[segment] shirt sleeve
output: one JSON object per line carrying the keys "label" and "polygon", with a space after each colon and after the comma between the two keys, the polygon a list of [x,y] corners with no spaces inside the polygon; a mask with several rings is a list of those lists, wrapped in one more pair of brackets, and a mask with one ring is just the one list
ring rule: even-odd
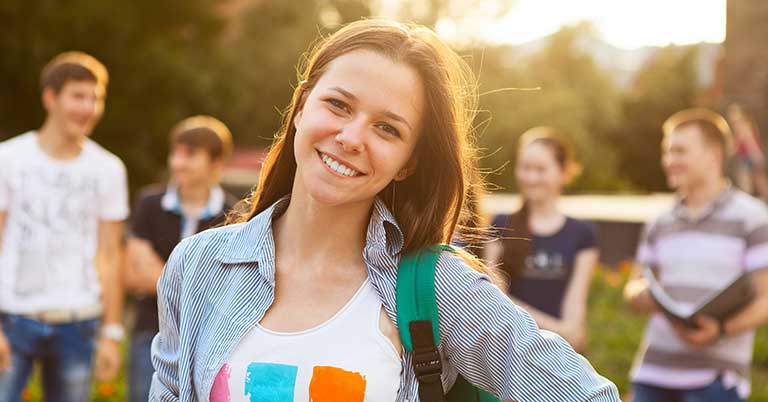
{"label": "shirt sleeve", "polygon": [[646,224],[641,233],[636,255],[636,260],[638,264],[648,266],[653,266],[658,264],[653,238],[654,222]]}
{"label": "shirt sleeve", "polygon": [[182,285],[184,252],[186,241],[182,241],[171,254],[164,268],[157,286],[159,322],[159,332],[154,338],[151,345],[151,359],[155,372],[152,377],[149,395],[149,401],[156,402],[178,402],[180,393],[179,380],[180,306]]}
{"label": "shirt sleeve", "polygon": [[153,220],[152,211],[152,199],[150,195],[144,195],[136,203],[131,213],[130,228],[130,235],[141,239],[150,240],[152,235],[152,224]]}
{"label": "shirt sleeve", "polygon": [[750,218],[750,225],[746,240],[746,247],[744,260],[747,271],[752,271],[764,268],[768,268],[768,212],[761,204],[759,210],[752,214]]}
{"label": "shirt sleeve", "polygon": [[597,238],[596,234],[595,225],[591,222],[581,221],[581,233],[579,238],[579,242],[577,248],[577,252],[587,249],[589,249],[597,247]]}
{"label": "shirt sleeve", "polygon": [[502,401],[536,402],[601,401],[620,402],[618,390],[610,381],[596,373],[587,360],[573,350],[563,338],[551,332],[540,330],[531,316],[515,304],[484,275],[470,269],[458,255],[445,252],[439,258],[436,276],[436,291],[440,320],[441,346],[447,362],[467,380],[495,395]]}
{"label": "shirt sleeve", "polygon": [[9,208],[10,200],[10,176],[9,178],[10,170],[10,160],[5,149],[4,144],[0,143],[0,211],[4,211]]}
{"label": "shirt sleeve", "polygon": [[115,157],[105,169],[102,179],[100,191],[99,210],[99,219],[106,221],[121,221],[126,219],[129,215],[127,176],[126,169],[123,163]]}

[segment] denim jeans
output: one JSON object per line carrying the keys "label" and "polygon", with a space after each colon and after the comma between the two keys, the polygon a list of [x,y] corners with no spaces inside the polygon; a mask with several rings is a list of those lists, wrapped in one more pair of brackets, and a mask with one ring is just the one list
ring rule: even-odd
{"label": "denim jeans", "polygon": [[97,319],[52,325],[10,314],[0,314],[0,320],[3,332],[11,345],[12,353],[11,370],[0,372],[0,402],[21,402],[21,394],[28,381],[35,361],[41,364],[41,382],[46,402],[85,402],[90,400],[92,365],[92,358],[96,334],[99,323]]}
{"label": "denim jeans", "polygon": [[132,334],[130,345],[129,380],[128,402],[147,402],[152,378],[154,371],[151,361],[151,343],[156,333],[145,331],[137,331]]}
{"label": "denim jeans", "polygon": [[633,383],[633,402],[743,402],[744,400],[738,394],[735,388],[727,389],[723,386],[721,378],[717,378],[714,382],[702,388],[686,390],[669,389],[643,384]]}

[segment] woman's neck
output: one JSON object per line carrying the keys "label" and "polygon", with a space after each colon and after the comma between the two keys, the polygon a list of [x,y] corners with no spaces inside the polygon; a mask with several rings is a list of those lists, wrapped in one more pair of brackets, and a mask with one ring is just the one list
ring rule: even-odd
{"label": "woman's neck", "polygon": [[558,232],[563,226],[566,217],[557,209],[557,198],[546,200],[542,200],[534,202],[528,202],[528,223],[531,233],[542,236],[548,236]]}
{"label": "woman's neck", "polygon": [[287,262],[296,267],[312,267],[316,269],[335,268],[354,265],[362,260],[362,251],[365,245],[367,228],[369,222],[372,203],[367,202],[334,206],[323,204],[306,196],[294,193],[291,198],[290,203],[285,213],[273,223],[277,256],[283,263]]}
{"label": "woman's neck", "polygon": [[534,218],[551,218],[556,216],[560,216],[561,214],[557,207],[558,198],[553,198],[551,199],[542,200],[534,201],[527,201],[528,211],[529,217]]}

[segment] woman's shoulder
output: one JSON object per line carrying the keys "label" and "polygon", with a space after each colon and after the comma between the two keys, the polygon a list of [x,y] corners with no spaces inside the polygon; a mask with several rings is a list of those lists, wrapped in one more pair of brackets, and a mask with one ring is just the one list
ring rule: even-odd
{"label": "woman's shoulder", "polygon": [[208,229],[184,239],[175,247],[169,260],[185,261],[185,265],[193,265],[198,266],[202,263],[211,263],[217,259],[221,252],[230,242],[233,237],[237,235],[248,222],[227,225]]}
{"label": "woman's shoulder", "polygon": [[578,232],[582,234],[594,234],[595,230],[595,224],[591,221],[577,218],[569,216],[566,216],[566,223],[564,228],[568,230]]}
{"label": "woman's shoulder", "polygon": [[501,213],[502,214],[497,214],[493,216],[491,223],[491,227],[494,228],[505,228],[507,225],[510,218],[511,214]]}
{"label": "woman's shoulder", "polygon": [[487,284],[491,284],[491,280],[488,275],[473,268],[465,258],[469,258],[461,255],[455,250],[445,250],[441,252],[437,261],[435,273],[435,282],[436,292],[452,296],[452,298],[459,298],[473,292],[475,287]]}

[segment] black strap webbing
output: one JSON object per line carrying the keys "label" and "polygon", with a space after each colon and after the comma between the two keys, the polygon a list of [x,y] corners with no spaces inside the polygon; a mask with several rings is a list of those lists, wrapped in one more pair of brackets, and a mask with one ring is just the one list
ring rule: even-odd
{"label": "black strap webbing", "polygon": [[413,366],[419,385],[419,397],[421,402],[445,402],[441,378],[442,365],[438,349],[435,344],[431,321],[427,320],[416,320],[410,322],[409,325],[413,348]]}

